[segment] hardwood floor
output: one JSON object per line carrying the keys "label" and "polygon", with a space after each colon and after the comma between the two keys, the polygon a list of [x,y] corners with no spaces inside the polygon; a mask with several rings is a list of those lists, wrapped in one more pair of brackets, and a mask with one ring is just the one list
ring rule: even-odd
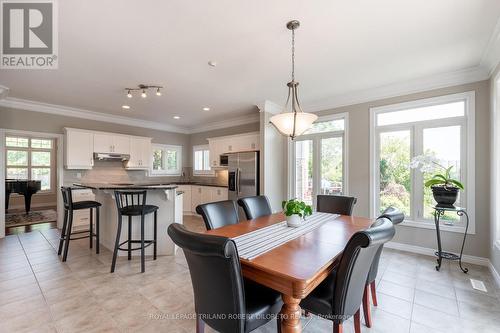
{"label": "hardwood floor", "polygon": [[[48,223],[30,224],[32,225],[21,226],[5,227],[5,235],[13,235],[25,233],[35,231],[40,231],[52,229],[57,228],[57,222],[46,222]],[[48,206],[42,207],[33,208],[32,211],[41,210],[52,209],[57,210],[57,206]],[[24,211],[20,210],[11,209],[8,213],[14,213]]]}

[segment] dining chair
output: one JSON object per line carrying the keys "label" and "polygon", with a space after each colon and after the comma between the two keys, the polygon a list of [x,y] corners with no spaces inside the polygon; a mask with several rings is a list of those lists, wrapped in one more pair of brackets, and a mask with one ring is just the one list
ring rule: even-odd
{"label": "dining chair", "polygon": [[272,214],[272,210],[267,196],[263,195],[254,196],[242,198],[237,201],[238,205],[242,207],[246,216],[246,219],[249,220],[255,219],[264,216]]}
{"label": "dining chair", "polygon": [[333,332],[340,333],[343,329],[343,322],[354,315],[354,327],[356,333],[361,333],[360,318],[360,310],[364,288],[369,271],[374,257],[379,248],[386,242],[392,239],[395,233],[394,227],[391,221],[386,218],[379,218],[373,223],[371,227],[363,231],[356,232],[350,239],[344,249],[338,264],[329,276],[305,298],[301,301],[300,306],[307,311],[329,320],[333,321]]}
{"label": "dining chair", "polygon": [[226,225],[235,224],[239,222],[239,220],[236,203],[232,200],[225,200],[211,203],[201,204],[196,207],[196,212],[201,215],[204,221],[207,230],[210,230],[222,227]]}
{"label": "dining chair", "polygon": [[316,208],[318,212],[330,213],[334,214],[347,215],[351,216],[353,211],[354,206],[357,202],[357,198],[353,197],[344,196],[336,195],[317,195],[317,203]]}
{"label": "dining chair", "polygon": [[[378,306],[378,303],[376,295],[376,278],[378,273],[378,269],[381,255],[383,248],[383,244],[377,251],[370,269],[364,291],[363,298],[363,311],[366,327],[372,327],[371,312],[369,297],[370,292],[371,294],[373,306]],[[399,224],[404,221],[405,216],[400,210],[391,206],[386,208],[382,214],[378,218],[387,218],[395,225]]]}
{"label": "dining chair", "polygon": [[174,223],[168,227],[168,234],[176,245],[183,249],[190,273],[194,295],[195,309],[197,319],[196,332],[203,333],[205,324],[218,332],[225,333],[243,333],[250,332],[265,324],[273,318],[276,318],[279,333],[281,323],[277,316],[281,309],[282,303],[280,293],[243,278],[237,250],[234,241],[225,237],[195,233],[187,230],[182,224]]}

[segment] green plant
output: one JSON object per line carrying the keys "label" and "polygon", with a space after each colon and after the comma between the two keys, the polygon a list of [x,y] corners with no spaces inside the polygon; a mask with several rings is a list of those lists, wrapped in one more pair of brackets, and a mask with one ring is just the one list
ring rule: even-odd
{"label": "green plant", "polygon": [[446,167],[437,162],[433,156],[422,155],[414,157],[411,162],[410,167],[415,168],[419,168],[423,172],[436,172],[431,178],[423,184],[427,187],[437,186],[448,187],[456,187],[463,190],[464,188],[463,184],[459,180],[455,179],[451,176],[451,172],[454,166]]}
{"label": "green plant", "polygon": [[303,218],[307,216],[312,215],[312,207],[301,201],[294,199],[293,199],[286,201],[286,200],[282,202],[282,206],[284,214],[287,216],[296,215],[294,214],[298,215]]}

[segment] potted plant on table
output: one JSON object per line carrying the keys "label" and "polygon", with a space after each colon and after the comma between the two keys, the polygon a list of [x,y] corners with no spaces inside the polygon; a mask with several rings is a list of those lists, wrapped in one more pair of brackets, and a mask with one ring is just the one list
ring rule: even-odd
{"label": "potted plant on table", "polygon": [[306,216],[312,215],[312,207],[301,201],[294,199],[292,199],[287,201],[283,201],[282,204],[283,211],[286,216],[287,225],[290,227],[297,227],[301,225]]}
{"label": "potted plant on table", "polygon": [[426,181],[424,185],[431,188],[434,199],[437,203],[438,206],[447,207],[453,207],[457,199],[459,191],[464,189],[463,184],[458,180],[453,178],[451,174],[454,166],[445,167],[436,160],[435,157],[427,155],[420,155],[413,158],[409,167],[420,169],[420,171],[428,173],[432,172],[434,173],[430,179]]}

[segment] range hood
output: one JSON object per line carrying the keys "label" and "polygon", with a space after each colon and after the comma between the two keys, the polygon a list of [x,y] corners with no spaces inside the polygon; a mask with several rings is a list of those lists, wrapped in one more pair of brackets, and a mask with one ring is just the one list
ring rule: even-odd
{"label": "range hood", "polygon": [[130,159],[130,155],[129,154],[109,153],[94,153],[94,159],[95,159],[103,161],[127,161]]}

